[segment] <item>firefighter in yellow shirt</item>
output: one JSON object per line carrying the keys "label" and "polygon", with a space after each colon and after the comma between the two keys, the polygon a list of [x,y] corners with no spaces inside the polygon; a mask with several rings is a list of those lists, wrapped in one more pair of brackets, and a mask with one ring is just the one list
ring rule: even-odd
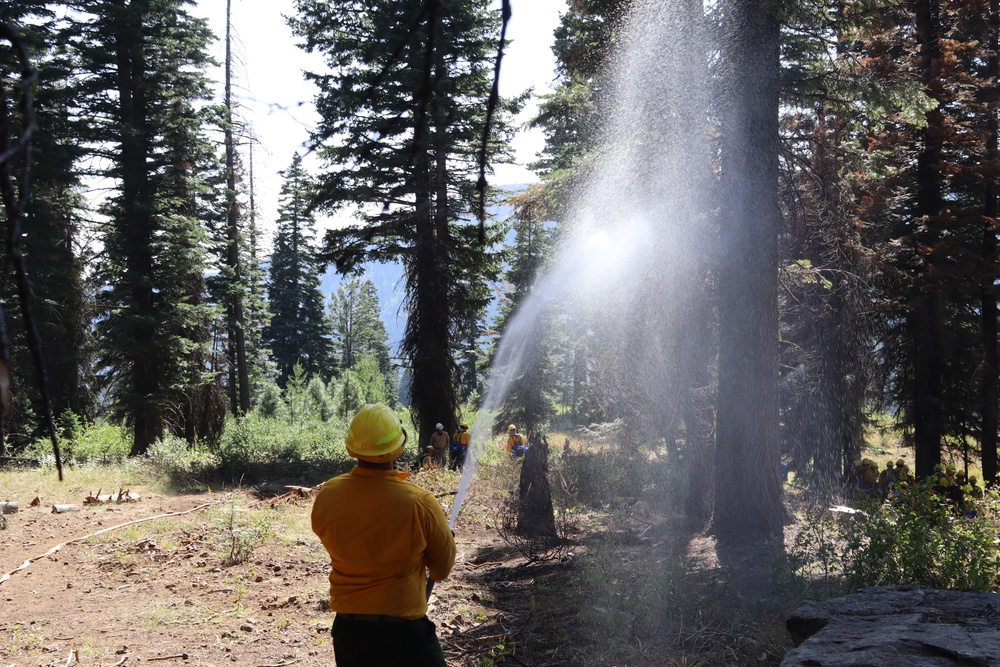
{"label": "firefighter in yellow shirt", "polygon": [[508,440],[506,446],[506,453],[512,458],[519,458],[523,457],[527,449],[523,436],[518,433],[516,425],[512,424],[508,428]]}
{"label": "firefighter in yellow shirt", "polygon": [[449,470],[463,469],[470,441],[469,425],[465,422],[460,423],[460,430],[455,433],[452,438],[449,453]]}
{"label": "firefighter in yellow shirt", "polygon": [[345,440],[348,453],[359,461],[352,471],[327,481],[316,498],[311,515],[312,527],[331,557],[330,607],[336,614],[332,631],[336,664],[340,667],[380,665],[446,666],[433,623],[427,617],[427,578],[436,581],[446,578],[454,565],[457,548],[440,504],[430,492],[403,481],[410,475],[393,470],[393,461],[402,453],[408,437],[396,414],[384,404],[367,405],[354,417]]}

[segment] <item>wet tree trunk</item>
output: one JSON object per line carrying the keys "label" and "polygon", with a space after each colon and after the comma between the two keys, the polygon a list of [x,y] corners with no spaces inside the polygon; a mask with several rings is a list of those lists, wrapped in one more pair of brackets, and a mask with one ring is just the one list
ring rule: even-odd
{"label": "wet tree trunk", "polygon": [[541,433],[535,432],[529,438],[529,447],[522,464],[519,489],[518,516],[516,530],[518,534],[528,538],[556,538],[556,533],[548,474],[549,446],[545,437]]}
{"label": "wet tree trunk", "polygon": [[727,63],[727,107],[724,111],[722,180],[724,203],[720,227],[719,304],[720,322],[716,467],[716,493],[713,528],[720,542],[736,543],[774,541],[781,536],[784,522],[778,423],[778,363],[777,275],[780,217],[777,194],[778,161],[779,22],[771,3],[763,5],[747,0],[733,0],[728,3],[726,42],[722,54]]}

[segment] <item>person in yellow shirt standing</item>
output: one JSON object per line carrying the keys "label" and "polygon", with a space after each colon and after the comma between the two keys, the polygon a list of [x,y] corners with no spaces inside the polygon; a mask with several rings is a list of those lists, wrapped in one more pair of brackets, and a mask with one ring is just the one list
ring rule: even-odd
{"label": "person in yellow shirt standing", "polygon": [[460,430],[453,435],[449,452],[449,469],[454,470],[463,468],[470,441],[469,425],[465,422],[460,423]]}
{"label": "person in yellow shirt standing", "polygon": [[434,625],[427,617],[427,580],[440,581],[448,576],[455,562],[456,546],[441,505],[431,493],[404,480],[410,475],[393,470],[393,461],[402,453],[408,437],[396,414],[384,404],[367,405],[354,417],[345,440],[348,453],[358,461],[351,472],[326,481],[316,499],[311,513],[312,527],[331,557],[330,608],[336,613],[332,633],[337,667],[400,665],[446,667]]}

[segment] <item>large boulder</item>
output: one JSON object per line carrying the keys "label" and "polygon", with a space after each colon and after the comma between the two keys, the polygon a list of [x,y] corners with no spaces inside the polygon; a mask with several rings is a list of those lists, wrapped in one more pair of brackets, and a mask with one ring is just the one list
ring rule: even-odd
{"label": "large boulder", "polygon": [[787,620],[787,626],[796,647],[787,654],[781,667],[988,667],[1000,665],[1000,594],[952,592],[908,586],[863,589],[855,594],[824,602],[805,601]]}

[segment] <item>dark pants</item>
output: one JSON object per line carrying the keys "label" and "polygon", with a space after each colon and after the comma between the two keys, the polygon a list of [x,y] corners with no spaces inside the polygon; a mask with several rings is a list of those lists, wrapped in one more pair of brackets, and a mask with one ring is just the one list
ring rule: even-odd
{"label": "dark pants", "polygon": [[387,622],[348,619],[336,615],[332,630],[336,667],[379,667],[383,666],[432,667],[446,667],[444,656],[436,635],[434,624],[426,617],[411,621]]}

